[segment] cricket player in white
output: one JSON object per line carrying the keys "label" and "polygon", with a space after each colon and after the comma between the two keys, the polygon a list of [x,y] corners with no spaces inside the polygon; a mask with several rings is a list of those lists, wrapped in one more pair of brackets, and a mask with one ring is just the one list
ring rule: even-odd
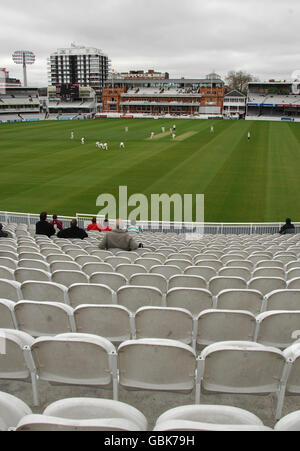
{"label": "cricket player in white", "polygon": [[248,135],[248,141],[250,141],[251,135],[249,130]]}
{"label": "cricket player in white", "polygon": [[83,136],[81,139],[81,144],[85,144],[85,139]]}
{"label": "cricket player in white", "polygon": [[74,132],[72,130],[71,134],[70,139],[74,139]]}
{"label": "cricket player in white", "polygon": [[124,142],[120,142],[120,148],[126,149],[125,148]]}
{"label": "cricket player in white", "polygon": [[210,132],[213,133],[214,133],[214,126],[212,125],[210,129]]}
{"label": "cricket player in white", "polygon": [[106,143],[103,144],[103,149],[108,150],[108,144]]}
{"label": "cricket player in white", "polygon": [[151,132],[151,134],[150,138],[153,139],[154,135],[154,132]]}

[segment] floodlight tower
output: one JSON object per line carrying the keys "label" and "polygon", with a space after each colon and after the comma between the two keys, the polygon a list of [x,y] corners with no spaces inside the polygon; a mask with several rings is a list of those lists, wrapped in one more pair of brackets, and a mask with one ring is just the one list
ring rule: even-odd
{"label": "floodlight tower", "polygon": [[24,87],[27,87],[27,73],[26,66],[34,64],[35,60],[35,56],[33,52],[24,50],[18,50],[20,51],[15,51],[12,56],[13,60],[16,64],[22,64],[23,66]]}

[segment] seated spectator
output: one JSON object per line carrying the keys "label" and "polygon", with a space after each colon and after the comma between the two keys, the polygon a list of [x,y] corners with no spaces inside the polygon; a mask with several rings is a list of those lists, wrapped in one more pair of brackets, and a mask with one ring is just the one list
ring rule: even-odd
{"label": "seated spectator", "polygon": [[72,219],[71,223],[69,228],[64,229],[58,232],[57,237],[60,238],[65,238],[69,239],[72,238],[83,239],[88,237],[88,235],[85,231],[84,229],[78,227],[77,225],[77,221],[76,219]]}
{"label": "seated spectator", "polygon": [[133,232],[138,234],[140,233],[140,229],[136,224],[136,220],[131,220],[131,224],[127,227],[127,231],[129,232]]}
{"label": "seated spectator", "polygon": [[129,234],[127,230],[122,229],[122,224],[120,220],[116,220],[116,228],[109,233],[106,233],[102,241],[99,246],[100,249],[106,249],[104,250],[113,249],[119,249],[123,250],[128,251],[136,250],[139,246],[132,236]]}
{"label": "seated spectator", "polygon": [[88,225],[87,230],[88,231],[101,231],[101,226],[98,225],[96,221],[96,217],[93,217],[92,220],[91,224]]}
{"label": "seated spectator", "polygon": [[39,235],[45,235],[49,237],[49,238],[56,233],[54,228],[52,224],[47,221],[47,212],[42,212],[40,215],[40,221],[36,223],[36,234]]}
{"label": "seated spectator", "polygon": [[51,222],[51,223],[54,227],[56,229],[62,230],[63,228],[63,226],[62,221],[57,219],[57,215],[55,213],[52,218],[53,218]]}
{"label": "seated spectator", "polygon": [[290,234],[295,233],[295,228],[294,224],[291,223],[291,219],[287,217],[286,222],[281,228],[279,232],[281,234]]}
{"label": "seated spectator", "polygon": [[6,238],[8,237],[8,233],[4,231],[3,230],[3,225],[4,224],[0,223],[0,238]]}
{"label": "seated spectator", "polygon": [[105,219],[103,223],[102,232],[112,231],[112,229],[109,225],[109,223],[108,219]]}

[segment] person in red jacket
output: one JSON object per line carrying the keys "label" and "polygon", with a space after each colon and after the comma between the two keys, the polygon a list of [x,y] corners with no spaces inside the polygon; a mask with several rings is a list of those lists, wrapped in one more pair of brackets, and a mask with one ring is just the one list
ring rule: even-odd
{"label": "person in red jacket", "polygon": [[101,229],[101,226],[98,225],[96,221],[96,217],[93,217],[92,220],[91,224],[88,225],[87,230],[88,231],[99,231],[100,233]]}
{"label": "person in red jacket", "polygon": [[112,229],[109,225],[109,223],[108,219],[105,219],[103,223],[102,232],[112,231]]}
{"label": "person in red jacket", "polygon": [[55,228],[59,229],[57,230],[62,230],[63,228],[63,226],[62,221],[57,219],[57,215],[55,213],[52,217],[52,219],[51,223],[54,227]]}

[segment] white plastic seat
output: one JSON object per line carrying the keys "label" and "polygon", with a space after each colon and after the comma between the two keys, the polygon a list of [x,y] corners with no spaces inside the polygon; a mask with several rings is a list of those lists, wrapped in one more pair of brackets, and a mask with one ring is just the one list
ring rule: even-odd
{"label": "white plastic seat", "polygon": [[283,354],[289,363],[289,372],[286,387],[286,395],[300,395],[300,343],[297,342],[287,348],[283,352]]}
{"label": "white plastic seat", "polygon": [[130,421],[125,419],[115,418],[105,419],[77,420],[54,417],[49,417],[45,415],[32,414],[25,417],[19,422],[15,430],[19,432],[25,431],[30,432],[60,432],[67,431],[65,432],[80,431],[84,432],[91,431],[97,432],[104,431],[117,431],[121,432],[128,431],[134,431],[138,430],[136,423]]}
{"label": "white plastic seat", "polygon": [[161,307],[163,304],[163,299],[162,292],[158,289],[153,287],[139,286],[128,285],[120,288],[117,292],[117,303],[125,307],[132,312],[136,312],[140,308],[144,306],[157,306]]}
{"label": "white plastic seat", "polygon": [[143,273],[147,273],[147,270],[142,265],[130,264],[120,264],[115,268],[115,272],[123,275],[129,280],[132,275],[137,274]]}
{"label": "white plastic seat", "polygon": [[76,385],[86,385],[112,389],[113,386],[113,395],[115,400],[117,396],[116,373],[116,362],[112,363],[116,356],[116,350],[113,344],[108,340],[103,337],[89,334],[67,333],[65,334],[60,334],[54,337],[41,337],[36,339],[31,346],[31,351],[36,372],[40,380],[61,384]]}
{"label": "white plastic seat", "polygon": [[90,283],[93,284],[97,284],[106,285],[114,291],[116,292],[119,288],[128,284],[126,277],[121,274],[119,274],[112,272],[95,272],[97,273],[93,273],[90,277]]}
{"label": "white plastic seat", "polygon": [[189,393],[194,389],[195,385],[196,355],[193,349],[189,346],[176,340],[156,339],[141,339],[137,340],[124,341],[119,347],[118,352],[119,385],[126,389],[168,391]]}
{"label": "white plastic seat", "polygon": [[190,275],[199,276],[203,278],[207,281],[208,281],[212,278],[217,276],[217,272],[214,268],[203,266],[188,266],[184,271],[184,275]]}
{"label": "white plastic seat", "polygon": [[41,248],[40,251],[41,255],[45,257],[49,256],[47,255],[52,255],[54,253],[60,254],[64,255],[64,252],[58,247],[56,247],[52,246],[54,247]]}
{"label": "white plastic seat", "polygon": [[252,274],[252,278],[261,277],[278,277],[284,279],[286,277],[284,269],[279,267],[269,267],[271,268],[265,267],[261,267],[263,268],[258,268],[254,270]]}
{"label": "white plastic seat", "polygon": [[11,300],[15,302],[17,302],[22,299],[21,286],[19,282],[11,280],[4,279],[0,279],[0,294],[1,298]]}
{"label": "white plastic seat", "polygon": [[114,269],[112,265],[108,263],[104,262],[98,262],[100,263],[93,262],[89,262],[91,263],[87,263],[82,266],[82,271],[89,276],[90,276],[95,273],[100,272],[114,272]]}
{"label": "white plastic seat", "polygon": [[151,271],[149,270],[154,266],[162,265],[161,264],[161,260],[153,258],[140,257],[135,260],[135,264],[141,265],[144,266],[147,271]]}
{"label": "white plastic seat", "polygon": [[142,412],[128,404],[118,401],[108,399],[90,398],[71,398],[67,399],[62,399],[51,404],[44,410],[43,415],[62,418],[79,420],[104,419],[124,419],[133,422],[136,426],[137,430],[146,431],[148,427],[148,421]]}
{"label": "white plastic seat", "polygon": [[284,289],[282,290],[276,290],[267,294],[265,297],[265,301],[266,305],[265,310],[269,311],[274,310],[300,310],[300,289]]}
{"label": "white plastic seat", "polygon": [[69,306],[63,303],[28,301],[21,301],[14,305],[14,311],[19,329],[27,333],[33,337],[46,336],[54,336],[60,333],[75,332],[75,329],[73,315],[73,309]]}
{"label": "white plastic seat", "polygon": [[249,289],[253,289],[259,291],[264,295],[265,295],[275,290],[285,289],[286,287],[286,283],[285,279],[277,277],[256,277],[251,279],[248,283],[248,287]]}
{"label": "white plastic seat", "polygon": [[200,288],[205,289],[207,288],[207,284],[206,280],[202,277],[193,275],[189,275],[182,274],[173,276],[169,279],[168,288],[169,290],[173,288]]}
{"label": "white plastic seat", "polygon": [[37,252],[23,252],[19,253],[19,259],[29,259],[45,261],[45,258],[41,253]]}
{"label": "white plastic seat", "polygon": [[55,261],[67,261],[74,262],[74,260],[71,256],[64,254],[56,254],[55,253],[48,255],[46,258],[47,263],[49,264]]}
{"label": "white plastic seat", "polygon": [[276,419],[281,418],[283,396],[284,397],[287,361],[283,353],[277,348],[264,346],[258,343],[242,341],[223,341],[207,346],[201,353],[198,362],[198,377],[200,381],[199,396],[202,390],[209,392],[214,392],[248,394],[272,393],[277,394]]}
{"label": "white plastic seat", "polygon": [[58,283],[67,287],[69,287],[74,284],[83,283],[88,283],[89,281],[89,277],[85,273],[81,271],[65,270],[59,270],[52,273],[52,280],[54,283]]}
{"label": "white plastic seat", "polygon": [[[30,368],[29,361],[30,361],[31,353],[30,348],[34,341],[33,337],[26,333],[18,330],[6,329],[0,329],[0,342],[1,346],[0,363],[0,379],[9,380],[17,380],[31,382],[32,386],[33,398],[34,406],[38,405],[37,382],[35,373],[33,368]],[[2,349],[4,344],[4,350]]]}
{"label": "white plastic seat", "polygon": [[286,284],[286,288],[288,288],[290,290],[299,290],[300,288],[300,277],[295,277],[295,278],[288,280]]}
{"label": "white plastic seat", "polygon": [[6,267],[10,269],[15,270],[17,268],[17,264],[18,264],[17,260],[7,257],[0,256],[0,265],[4,267]]}
{"label": "white plastic seat", "polygon": [[74,258],[75,262],[79,265],[82,266],[87,263],[101,263],[102,261],[100,258],[100,257],[93,255],[81,255]]}
{"label": "white plastic seat", "polygon": [[168,282],[166,278],[162,275],[158,274],[143,273],[141,274],[135,274],[130,277],[129,281],[129,285],[143,286],[147,286],[156,288],[158,289],[164,294],[167,292],[168,288]]}
{"label": "white plastic seat", "polygon": [[79,249],[74,249],[66,250],[65,253],[70,256],[74,259],[79,256],[84,255],[88,255],[88,253],[81,248],[77,248]]}
{"label": "white plastic seat", "polygon": [[85,305],[81,305],[74,310],[74,316],[77,333],[84,333],[98,335],[106,338],[114,344],[119,344],[124,341],[132,339],[131,317],[131,313],[126,307],[118,305]]}
{"label": "white plastic seat", "polygon": [[210,280],[208,284],[208,288],[211,293],[215,296],[216,296],[222,291],[228,289],[247,289],[247,282],[243,279],[239,277],[232,277],[218,276],[211,279]]}
{"label": "white plastic seat", "polygon": [[197,318],[197,326],[196,345],[201,348],[220,341],[253,341],[256,327],[256,321],[255,317],[252,313],[242,310],[220,310],[210,309],[201,312]]}
{"label": "white plastic seat", "polygon": [[4,251],[0,250],[0,258],[9,258],[13,260],[18,261],[19,257],[17,253],[16,252],[8,251]]}
{"label": "white plastic seat", "polygon": [[140,257],[139,253],[138,252],[130,251],[119,251],[115,253],[116,258],[117,257],[125,257],[129,259],[130,259],[131,263],[134,263],[135,260]]}
{"label": "white plastic seat", "polygon": [[192,344],[193,328],[193,317],[191,313],[184,309],[164,307],[150,307],[143,307],[137,310],[135,314],[136,339],[149,338],[159,338],[177,340],[190,345]]}
{"label": "white plastic seat", "polygon": [[50,267],[48,263],[40,260],[25,259],[21,259],[18,263],[18,268],[23,268],[36,269],[43,270],[47,272],[51,271],[50,270]]}
{"label": "white plastic seat", "polygon": [[159,274],[164,276],[168,281],[172,276],[182,274],[183,271],[178,266],[170,265],[158,265],[152,267],[149,272],[152,274]]}
{"label": "white plastic seat", "polygon": [[104,261],[105,258],[109,256],[113,256],[114,255],[111,251],[101,250],[94,250],[96,251],[91,251],[91,255],[93,255],[97,256]]}
{"label": "white plastic seat", "polygon": [[16,280],[14,274],[14,270],[7,267],[1,266],[0,267],[0,279],[12,280]]}
{"label": "white plastic seat", "polygon": [[257,270],[257,268],[268,267],[284,267],[284,263],[278,260],[274,260],[275,259],[271,260],[262,260],[258,262],[257,263],[255,267]]}
{"label": "white plastic seat", "polygon": [[282,349],[286,348],[294,343],[293,333],[300,330],[300,311],[278,310],[264,312],[257,316],[257,329],[255,339],[257,342],[267,346],[273,346]]}
{"label": "white plastic seat", "polygon": [[241,425],[213,424],[202,422],[182,420],[169,420],[161,423],[153,429],[154,432],[161,431],[165,432],[178,431],[183,431],[222,432],[273,432],[273,429],[263,425]]}
{"label": "white plastic seat", "polygon": [[226,265],[224,266],[229,267],[243,267],[251,271],[253,270],[254,264],[249,260],[243,260],[235,259],[233,260],[227,261]]}
{"label": "white plastic seat", "polygon": [[131,264],[131,260],[130,259],[126,257],[116,256],[109,256],[104,259],[104,262],[110,264],[113,268],[114,270],[118,265],[123,264]]}
{"label": "white plastic seat", "polygon": [[298,268],[293,268],[287,271],[286,272],[286,278],[287,282],[293,279],[295,279],[300,278],[300,267]]}
{"label": "white plastic seat", "polygon": [[145,252],[141,254],[140,258],[149,258],[158,259],[160,262],[160,264],[164,264],[164,263],[166,260],[166,256],[164,254],[157,252]]}
{"label": "white plastic seat", "polygon": [[4,299],[0,299],[0,328],[12,329],[16,329],[18,328],[17,323],[15,316],[14,310],[15,302],[10,300]]}
{"label": "white plastic seat", "polygon": [[24,300],[44,301],[49,302],[60,302],[68,304],[69,303],[67,291],[67,287],[63,285],[57,283],[51,282],[27,281],[21,284],[22,298],[17,300],[25,299]]}
{"label": "white plastic seat", "polygon": [[165,428],[167,423],[175,421],[186,422],[184,421],[202,423],[204,427],[208,425],[222,425],[229,428],[231,427],[244,426],[264,427],[263,423],[257,416],[250,412],[241,408],[219,405],[188,405],[169,409],[157,418],[154,430],[158,431]]}
{"label": "white plastic seat", "polygon": [[21,419],[27,415],[33,414],[30,407],[20,399],[8,393],[0,392],[0,432],[7,431],[11,428],[15,428]]}
{"label": "white plastic seat", "polygon": [[181,272],[184,272],[185,269],[191,265],[191,261],[190,260],[178,259],[169,259],[169,258],[165,261],[164,265],[168,265],[178,267],[181,269]]}
{"label": "white plastic seat", "polygon": [[21,283],[27,281],[27,280],[38,281],[46,281],[50,282],[51,280],[51,273],[47,272],[43,270],[31,268],[17,268],[14,273],[15,277],[15,281],[16,280]]}
{"label": "white plastic seat", "polygon": [[264,299],[263,294],[256,290],[244,289],[241,290],[237,289],[230,289],[221,291],[216,298],[216,302],[215,306],[217,309],[234,310],[243,310],[248,311],[255,315],[255,316],[262,312],[264,308]]}
{"label": "white plastic seat", "polygon": [[80,283],[71,285],[68,289],[68,296],[70,305],[74,308],[84,304],[111,304],[115,303],[115,294],[112,289],[105,285],[97,284]]}
{"label": "white plastic seat", "polygon": [[217,272],[218,271],[223,267],[223,263],[219,260],[210,259],[208,260],[201,260],[195,261],[195,266],[202,266],[214,268]]}
{"label": "white plastic seat", "polygon": [[175,288],[168,291],[166,297],[166,303],[167,307],[179,308],[183,308],[191,312],[194,317],[204,310],[213,308],[213,299],[212,295],[209,291],[205,289],[189,288]]}
{"label": "white plastic seat", "polygon": [[239,277],[245,280],[246,281],[250,280],[251,276],[251,273],[249,269],[242,267],[224,267],[223,269],[222,267],[218,273],[218,276],[229,277]]}
{"label": "white plastic seat", "polygon": [[283,417],[276,423],[274,427],[274,431],[283,432],[299,432],[300,430],[300,410],[290,413]]}

